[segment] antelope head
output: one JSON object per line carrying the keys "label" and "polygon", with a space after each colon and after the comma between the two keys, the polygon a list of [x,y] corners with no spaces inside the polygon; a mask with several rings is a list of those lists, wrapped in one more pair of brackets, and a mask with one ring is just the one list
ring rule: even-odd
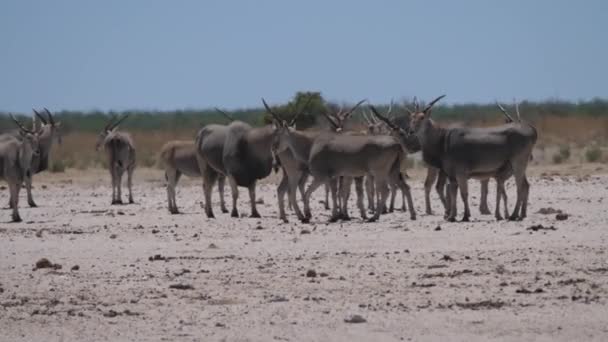
{"label": "antelope head", "polygon": [[112,116],[104,128],[99,134],[96,144],[96,150],[98,151],[103,144],[108,138],[114,134],[117,129],[119,124],[123,122],[130,114],[124,114],[120,119],[116,119],[116,116]]}
{"label": "antelope head", "polygon": [[[48,139],[52,140],[55,136],[59,145],[62,141],[61,134],[59,130],[61,126],[61,122],[56,121],[52,114],[47,108],[43,108],[46,117],[39,112],[33,108],[34,115],[41,121],[40,133],[39,135],[41,139]],[[35,118],[34,121],[35,124]]]}
{"label": "antelope head", "polygon": [[388,118],[388,115],[384,115],[380,114],[376,108],[372,105],[370,105],[370,108],[375,117],[385,124],[390,130],[392,135],[398,140],[404,149],[410,152],[415,152],[420,150],[420,144],[416,136],[411,134],[406,130],[398,126],[393,121]]}
{"label": "antelope head", "polygon": [[289,146],[290,131],[295,130],[296,123],[298,118],[310,104],[312,97],[309,97],[303,106],[293,115],[291,120],[287,121],[285,118],[270,107],[262,97],[263,104],[267,112],[272,116],[274,125],[276,129],[271,148],[274,155],[278,154],[286,150]]}
{"label": "antelope head", "polygon": [[331,125],[332,131],[339,132],[343,131],[345,123],[352,114],[360,105],[366,101],[366,99],[362,99],[364,100],[359,101],[356,105],[346,112],[342,106],[337,112],[332,113],[325,111],[323,113]]}
{"label": "antelope head", "polygon": [[37,156],[40,154],[39,139],[40,131],[36,131],[28,129],[11,114],[9,113],[10,118],[12,119],[19,128],[19,132],[21,137],[24,142],[26,142],[29,147],[31,147],[32,153],[33,156]]}
{"label": "antelope head", "polygon": [[434,105],[446,95],[441,95],[429,103],[424,109],[420,110],[418,102],[414,98],[415,106],[414,111],[410,111],[409,132],[411,134],[417,134],[421,132],[422,128],[426,123],[430,122],[431,116],[431,110]]}

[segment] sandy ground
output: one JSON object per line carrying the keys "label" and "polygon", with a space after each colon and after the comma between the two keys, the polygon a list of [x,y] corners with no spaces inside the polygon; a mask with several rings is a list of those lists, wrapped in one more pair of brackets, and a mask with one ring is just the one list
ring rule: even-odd
{"label": "sandy ground", "polygon": [[[297,224],[294,212],[289,212],[292,223],[284,224],[277,219],[275,177],[261,185],[257,195],[265,202],[258,207],[264,219],[233,219],[217,210],[215,220],[206,219],[200,207],[200,182],[188,180],[179,186],[178,203],[184,214],[171,216],[166,209],[166,194],[159,170],[137,170],[134,205],[110,206],[109,176],[101,170],[35,177],[35,196],[40,208],[22,208],[23,224],[8,223],[10,211],[0,210],[0,341],[136,340],[141,341],[357,341],[446,340],[479,341],[495,340],[538,341],[608,340],[608,213],[603,199],[608,195],[608,176],[601,166],[561,166],[553,169],[533,170],[530,217],[523,222],[495,222],[492,216],[478,215],[478,184],[472,181],[473,223],[445,223],[440,215],[424,216],[421,171],[414,172],[410,180],[419,217],[413,222],[402,211],[382,216],[379,223],[363,223],[358,218],[348,223],[325,224],[329,213],[321,209],[322,189],[315,194],[312,225]],[[558,221],[555,214],[538,214],[540,208],[560,209],[569,215],[567,220]],[[35,263],[43,257],[63,267],[35,269]],[[241,189],[240,213],[249,213],[246,191]],[[366,322],[348,323],[354,315],[359,315]],[[2,190],[0,204],[7,203],[7,190]],[[541,225],[549,230],[529,230],[532,225]],[[510,183],[508,190],[513,205],[514,189]]]}

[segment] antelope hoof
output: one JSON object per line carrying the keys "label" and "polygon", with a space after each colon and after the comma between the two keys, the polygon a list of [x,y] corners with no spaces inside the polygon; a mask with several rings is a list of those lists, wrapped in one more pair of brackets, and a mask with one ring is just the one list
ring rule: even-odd
{"label": "antelope hoof", "polygon": [[12,215],[12,222],[22,222],[22,220],[18,214],[14,215],[16,214]]}
{"label": "antelope hoof", "polygon": [[495,219],[498,221],[502,221],[503,219],[503,218],[500,214],[496,214],[498,215],[495,215]]}
{"label": "antelope hoof", "polygon": [[341,216],[340,214],[340,219],[344,221],[350,221],[351,219],[349,215],[342,214]]}
{"label": "antelope hoof", "polygon": [[491,215],[491,212],[487,206],[485,207],[481,207],[480,209],[480,213],[483,215]]}
{"label": "antelope hoof", "polygon": [[237,210],[235,209],[233,209],[231,213],[231,217],[235,218],[239,218],[239,215]]}
{"label": "antelope hoof", "polygon": [[372,217],[371,217],[366,220],[368,223],[372,223],[377,221],[378,219],[378,217],[374,216]]}
{"label": "antelope hoof", "polygon": [[511,221],[518,221],[520,220],[519,216],[515,215],[510,215],[512,216],[509,216],[508,220]]}
{"label": "antelope hoof", "polygon": [[285,217],[280,217],[280,221],[281,219],[283,223],[289,223],[289,220]]}
{"label": "antelope hoof", "polygon": [[133,199],[131,198],[129,198],[129,202],[127,203],[132,204],[134,204],[135,203]]}
{"label": "antelope hoof", "polygon": [[121,205],[123,204],[122,200],[113,200],[112,203],[112,205]]}
{"label": "antelope hoof", "polygon": [[227,208],[223,207],[221,209],[222,214],[223,213],[228,213],[229,211]]}
{"label": "antelope hoof", "polygon": [[330,217],[328,221],[330,223],[334,223],[338,221],[340,217],[339,215],[335,215],[335,216]]}
{"label": "antelope hoof", "polygon": [[261,218],[261,215],[257,212],[252,213],[249,217],[252,218]]}
{"label": "antelope hoof", "polygon": [[456,218],[454,217],[449,217],[445,219],[449,222],[456,222]]}
{"label": "antelope hoof", "polygon": [[176,207],[175,209],[171,209],[169,210],[171,214],[179,214],[179,211]]}
{"label": "antelope hoof", "polygon": [[416,219],[416,215],[414,214],[413,213],[410,217],[411,220],[415,221]]}
{"label": "antelope hoof", "polygon": [[214,219],[215,217],[213,213],[214,212],[208,211],[210,212],[206,212],[207,217],[211,219]]}
{"label": "antelope hoof", "polygon": [[470,222],[470,217],[468,216],[464,216],[461,221],[462,222]]}
{"label": "antelope hoof", "polygon": [[428,209],[425,211],[426,215],[434,215],[433,211]]}
{"label": "antelope hoof", "polygon": [[36,203],[32,200],[33,201],[28,201],[28,205],[31,207],[38,207]]}
{"label": "antelope hoof", "polygon": [[304,217],[300,219],[301,223],[307,224],[310,223],[310,217]]}

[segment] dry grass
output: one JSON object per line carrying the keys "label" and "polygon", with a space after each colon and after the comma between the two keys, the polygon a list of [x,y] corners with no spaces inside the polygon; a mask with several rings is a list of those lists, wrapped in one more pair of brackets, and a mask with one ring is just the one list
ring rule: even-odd
{"label": "dry grass", "polygon": [[[573,146],[572,152],[573,157],[568,160],[575,163],[585,161],[585,151],[591,148],[603,150],[608,144],[608,117],[571,116],[567,117],[547,116],[534,121],[539,133],[539,140],[537,144],[538,154],[542,156],[535,163],[553,163],[552,156],[559,152],[560,146]],[[88,133],[73,133],[64,137],[62,146],[54,145],[53,159],[67,168],[84,170],[90,167],[105,167],[105,157],[104,152],[95,152],[96,134]],[[150,167],[155,166],[161,147],[168,141],[177,139],[182,140],[194,139],[196,129],[189,129],[180,131],[172,130],[160,131],[135,131],[131,133],[136,144],[138,162],[139,166]],[[500,124],[501,120],[484,120],[470,123],[473,126],[490,126]],[[359,130],[365,130],[364,125],[353,125],[352,129]],[[606,157],[599,160],[604,162]],[[456,123],[443,123],[447,124],[458,124]]]}

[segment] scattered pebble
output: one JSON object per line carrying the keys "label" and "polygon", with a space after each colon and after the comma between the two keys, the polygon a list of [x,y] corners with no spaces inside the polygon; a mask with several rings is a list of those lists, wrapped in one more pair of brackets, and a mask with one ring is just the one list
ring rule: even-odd
{"label": "scattered pebble", "polygon": [[192,285],[188,284],[184,284],[178,283],[180,284],[173,284],[169,286],[170,289],[187,290],[193,290],[194,288]]}
{"label": "scattered pebble", "polygon": [[47,258],[42,258],[36,262],[34,270],[47,268],[60,269],[62,268],[62,265],[58,264],[51,263]]}
{"label": "scattered pebble", "polygon": [[442,230],[441,225],[440,227],[439,225],[435,227],[434,231],[441,231]]}
{"label": "scattered pebble", "polygon": [[537,231],[542,230],[556,230],[558,229],[553,226],[543,227],[545,226],[538,224],[540,225],[534,225],[527,228],[527,230]]}
{"label": "scattered pebble", "polygon": [[353,315],[345,319],[344,320],[345,323],[355,323],[353,324],[359,323],[363,323],[367,322],[365,318],[364,318],[360,315]]}
{"label": "scattered pebble", "polygon": [[317,276],[317,274],[315,270],[311,269],[307,271],[306,276],[306,277],[310,277],[313,278]]}
{"label": "scattered pebble", "polygon": [[562,213],[562,211],[561,210],[550,207],[546,207],[548,208],[543,208],[539,209],[537,213],[544,215],[546,215]]}
{"label": "scattered pebble", "polygon": [[559,221],[563,221],[568,219],[569,215],[565,213],[558,213],[555,218]]}
{"label": "scattered pebble", "polygon": [[74,271],[76,271],[80,269],[79,265],[75,265],[73,266],[72,266],[71,270]]}
{"label": "scattered pebble", "polygon": [[108,237],[111,239],[116,239],[117,238],[117,234],[112,234]]}

